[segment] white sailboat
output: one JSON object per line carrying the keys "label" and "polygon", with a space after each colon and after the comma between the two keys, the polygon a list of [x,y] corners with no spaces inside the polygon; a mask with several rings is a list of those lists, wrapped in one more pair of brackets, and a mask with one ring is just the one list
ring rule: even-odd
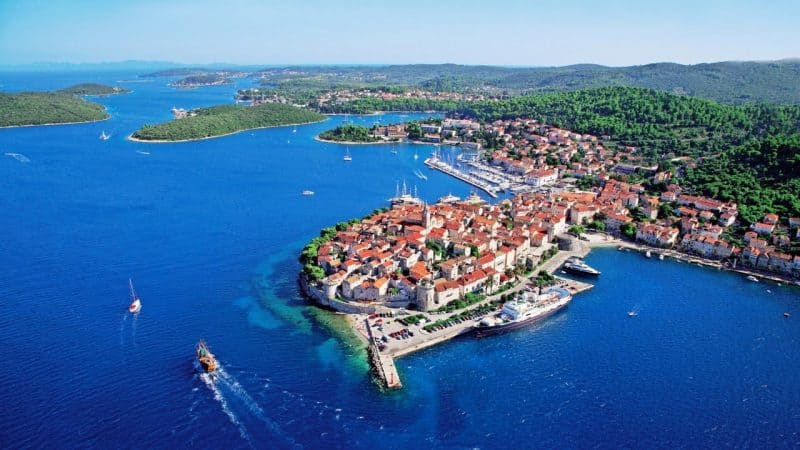
{"label": "white sailboat", "polygon": [[100,134],[99,139],[104,141],[108,140],[111,136],[111,135],[106,134],[104,130],[101,132],[101,136]]}
{"label": "white sailboat", "polygon": [[129,279],[130,294],[131,296],[131,302],[129,306],[129,312],[133,314],[137,314],[141,310],[142,306],[141,302],[139,298],[136,294],[131,279]]}
{"label": "white sailboat", "polygon": [[346,152],[343,158],[344,161],[352,161],[352,155],[351,157],[349,150],[349,146],[346,150]]}
{"label": "white sailboat", "polygon": [[414,152],[413,159],[416,160],[420,157],[419,156],[417,151],[415,148],[415,154]]}

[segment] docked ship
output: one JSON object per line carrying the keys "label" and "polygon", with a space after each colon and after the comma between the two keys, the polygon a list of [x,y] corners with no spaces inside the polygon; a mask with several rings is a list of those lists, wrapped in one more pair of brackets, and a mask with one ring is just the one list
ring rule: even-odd
{"label": "docked ship", "polygon": [[205,342],[201,340],[196,347],[197,362],[205,373],[212,373],[216,370],[218,366],[217,361]]}
{"label": "docked ship", "polygon": [[572,298],[568,290],[556,287],[550,287],[537,294],[527,290],[517,295],[515,299],[504,304],[500,312],[482,319],[475,327],[476,335],[482,337],[516,329],[538,322],[556,313],[568,305]]}
{"label": "docked ship", "polygon": [[131,278],[129,280],[129,286],[130,290],[131,302],[128,309],[130,313],[135,314],[141,311],[142,306],[141,301],[134,289]]}
{"label": "docked ship", "polygon": [[600,271],[597,270],[586,264],[581,258],[573,256],[573,257],[568,258],[562,267],[565,271],[576,274],[583,275],[587,275],[596,276],[600,275]]}

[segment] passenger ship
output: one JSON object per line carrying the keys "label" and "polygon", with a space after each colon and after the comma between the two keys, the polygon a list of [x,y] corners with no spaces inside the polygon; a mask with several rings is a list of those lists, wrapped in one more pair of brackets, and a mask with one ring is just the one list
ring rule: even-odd
{"label": "passenger ship", "polygon": [[539,294],[529,290],[519,293],[515,299],[504,304],[500,312],[494,315],[485,318],[475,325],[476,335],[480,337],[491,335],[520,328],[542,320],[556,313],[568,305],[572,298],[570,292],[564,288],[553,287],[545,289]]}

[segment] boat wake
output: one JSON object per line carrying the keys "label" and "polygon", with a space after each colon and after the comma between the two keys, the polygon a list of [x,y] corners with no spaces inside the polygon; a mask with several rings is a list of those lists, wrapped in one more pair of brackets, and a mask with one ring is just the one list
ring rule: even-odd
{"label": "boat wake", "polygon": [[223,392],[217,384],[214,376],[207,373],[201,373],[200,378],[212,392],[215,400],[219,403],[223,411],[228,417],[231,422],[239,431],[240,436],[248,443],[251,448],[255,448],[250,434],[247,429],[230,407],[223,393]]}
{"label": "boat wake", "polygon": [[[267,431],[270,436],[262,437],[258,436],[257,442],[262,442],[267,438],[274,444],[276,439],[283,442],[276,447],[285,448],[293,448],[299,446],[296,442],[286,437],[278,424],[269,418],[264,410],[235,377],[220,366],[213,374],[201,373],[200,378],[212,392],[215,400],[219,403],[233,425],[237,427],[242,438],[246,440],[250,446],[254,446],[254,437],[251,430],[258,432]],[[247,422],[251,422],[249,428]]]}
{"label": "boat wake", "polygon": [[[123,315],[120,322],[120,346],[124,346],[128,340],[135,344],[136,340],[136,334],[138,322],[138,315],[132,315],[126,312]],[[130,325],[128,325],[129,319],[130,321]]]}
{"label": "boat wake", "polygon": [[19,153],[7,152],[5,155],[13,158],[22,163],[28,163],[31,161],[28,157],[24,155]]}

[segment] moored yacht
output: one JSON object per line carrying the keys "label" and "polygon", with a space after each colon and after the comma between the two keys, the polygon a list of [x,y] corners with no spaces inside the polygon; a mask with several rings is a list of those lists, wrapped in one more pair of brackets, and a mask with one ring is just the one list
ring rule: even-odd
{"label": "moored yacht", "polygon": [[588,265],[579,257],[574,256],[569,258],[568,258],[562,267],[568,272],[576,274],[598,276],[601,272],[593,268]]}

